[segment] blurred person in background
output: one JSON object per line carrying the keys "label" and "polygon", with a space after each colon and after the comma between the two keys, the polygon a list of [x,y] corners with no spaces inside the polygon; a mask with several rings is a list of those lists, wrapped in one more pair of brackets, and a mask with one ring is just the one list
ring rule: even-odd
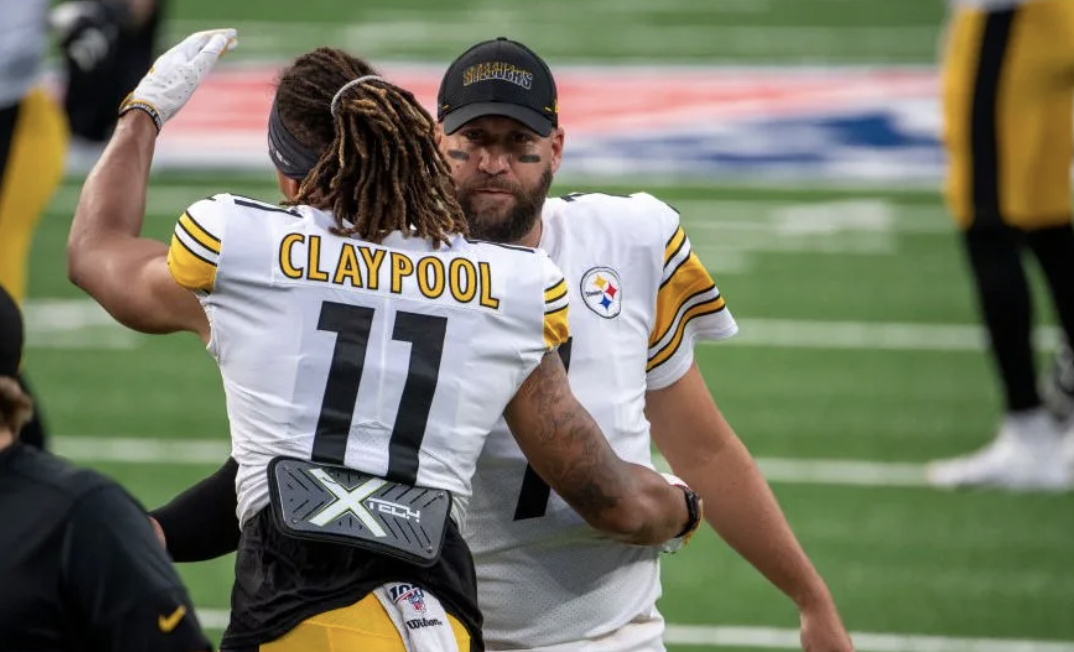
{"label": "blurred person in background", "polygon": [[72,157],[78,159],[75,164],[87,167],[103,148],[116,123],[116,109],[127,94],[134,88],[153,62],[156,42],[165,9],[165,0],[74,0],[54,6],[50,14],[50,21],[60,42],[66,76],[64,109],[69,121],[72,137]]}
{"label": "blurred person in background", "polygon": [[953,0],[943,63],[944,137],[949,156],[946,201],[961,234],[1004,400],[1004,414],[995,439],[983,449],[960,458],[935,462],[928,467],[929,482],[940,487],[991,486],[1025,490],[1061,490],[1070,486],[1072,473],[1070,441],[1064,447],[1063,416],[1069,414],[1074,386],[1069,355],[1059,354],[1055,371],[1045,383],[1052,410],[1047,409],[1038,387],[1032,338],[1032,301],[1022,256],[1032,252],[1043,272],[1050,298],[1067,341],[1074,341],[1074,229],[1071,222],[1071,159],[1074,152],[1074,3],[1067,0]]}
{"label": "blurred person in background", "polygon": [[[48,0],[0,0],[0,285],[20,304],[25,300],[29,257],[34,229],[61,180],[68,137],[67,125],[61,110],[41,86],[41,69],[48,43]],[[39,415],[22,429],[22,442],[42,448],[45,441],[45,430]],[[19,376],[21,385],[26,389],[25,379]]]}
{"label": "blurred person in background", "polygon": [[[541,248],[563,269],[570,295],[572,338],[559,349],[574,391],[622,458],[652,467],[651,443],[655,441],[676,474],[703,496],[707,523],[728,543],[794,602],[800,614],[802,648],[810,652],[846,652],[853,649],[829,590],[798,543],[753,458],[714,403],[692,354],[697,341],[728,338],[738,330],[721,294],[691,245],[673,208],[646,193],[618,196],[595,193],[546,198],[563,153],[565,132],[559,123],[557,89],[551,70],[536,53],[519,43],[502,38],[478,43],[458,57],[445,72],[439,93],[440,148],[451,164],[456,189],[474,238]],[[592,529],[533,471],[501,419],[485,444],[474,478],[473,496],[464,534],[473,552],[487,649],[622,652],[663,650],[664,619],[655,605],[660,595],[659,550],[615,543]],[[235,463],[230,461],[216,473],[154,513],[175,560],[198,561],[235,549]]]}
{"label": "blurred person in background", "polygon": [[4,520],[0,535],[0,649],[24,652],[72,652],[90,650],[97,652],[192,652],[212,649],[197,623],[191,601],[165,553],[160,547],[140,505],[116,483],[95,472],[74,467],[67,462],[19,441],[20,430],[31,416],[33,404],[14,379],[22,355],[23,327],[18,307],[9,294],[0,287],[0,512]]}

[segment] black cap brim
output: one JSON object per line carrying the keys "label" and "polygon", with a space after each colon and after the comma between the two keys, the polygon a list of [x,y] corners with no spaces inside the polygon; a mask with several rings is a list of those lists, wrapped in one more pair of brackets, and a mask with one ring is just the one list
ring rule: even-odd
{"label": "black cap brim", "polygon": [[442,124],[445,133],[452,134],[466,124],[478,118],[489,116],[501,116],[513,119],[521,123],[542,137],[547,136],[552,132],[553,124],[547,117],[532,109],[514,104],[502,102],[479,102],[462,106],[444,116]]}

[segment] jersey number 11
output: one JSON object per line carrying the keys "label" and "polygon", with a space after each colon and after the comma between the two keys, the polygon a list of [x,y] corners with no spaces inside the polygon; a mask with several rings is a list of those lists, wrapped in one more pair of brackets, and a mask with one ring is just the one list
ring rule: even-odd
{"label": "jersey number 11", "polygon": [[[400,311],[396,313],[392,339],[411,343],[409,367],[389,444],[388,480],[413,485],[417,481],[418,455],[424,436],[438,377],[448,321],[445,317]],[[319,462],[343,464],[375,311],[373,308],[332,302],[323,302],[317,328],[322,331],[335,332],[337,336],[313,444],[312,459]]]}

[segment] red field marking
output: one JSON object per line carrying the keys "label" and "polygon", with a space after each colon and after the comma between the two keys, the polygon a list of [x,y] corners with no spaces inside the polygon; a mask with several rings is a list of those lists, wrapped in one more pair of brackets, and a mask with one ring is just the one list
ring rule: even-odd
{"label": "red field marking", "polygon": [[[933,97],[939,88],[935,73],[925,70],[810,70],[804,71],[761,69],[616,69],[583,68],[558,71],[561,119],[572,137],[598,136],[640,129],[702,128],[710,123],[815,112],[838,113],[841,108],[882,104],[899,99]],[[277,70],[269,67],[220,69],[200,88],[184,111],[164,130],[162,146],[172,150],[262,146]],[[435,97],[442,73],[435,68],[403,67],[386,69],[388,78],[413,91],[429,111],[435,111]]]}

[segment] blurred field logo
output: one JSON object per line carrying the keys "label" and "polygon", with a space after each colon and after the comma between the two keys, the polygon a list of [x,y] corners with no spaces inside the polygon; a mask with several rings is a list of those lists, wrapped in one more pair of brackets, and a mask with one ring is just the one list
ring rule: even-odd
{"label": "blurred field logo", "polygon": [[[561,172],[595,176],[645,175],[646,179],[735,177],[787,179],[817,179],[936,180],[942,175],[944,159],[939,139],[940,119],[936,70],[917,68],[690,68],[561,66],[555,71],[560,92],[560,120],[570,135]],[[197,168],[205,166],[264,169],[270,164],[265,152],[264,123],[270,107],[275,68],[228,68],[212,76],[160,138],[157,159],[163,168]],[[435,114],[437,89],[444,69],[434,66],[385,66],[385,73],[395,82],[410,90]],[[529,89],[534,81],[531,71],[493,60],[464,70],[464,84],[498,80]]]}

